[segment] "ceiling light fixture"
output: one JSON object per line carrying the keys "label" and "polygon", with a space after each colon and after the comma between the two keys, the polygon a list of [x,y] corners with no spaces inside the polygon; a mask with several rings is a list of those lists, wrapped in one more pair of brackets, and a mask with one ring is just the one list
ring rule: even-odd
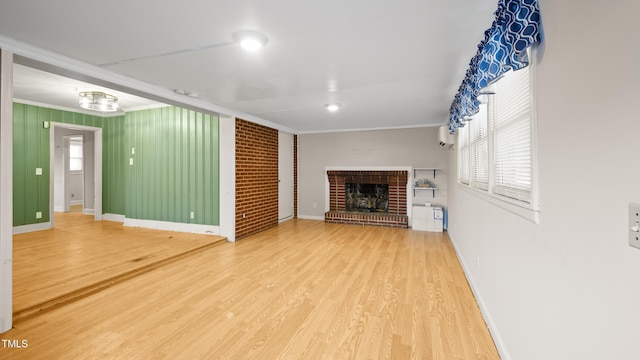
{"label": "ceiling light fixture", "polygon": [[266,36],[256,31],[250,30],[244,30],[233,33],[233,40],[238,43],[247,50],[251,51],[255,51],[259,49],[265,45],[268,41]]}
{"label": "ceiling light fixture", "polygon": [[341,104],[333,103],[331,104],[325,104],[326,107],[328,111],[333,112],[337,112],[342,105]]}
{"label": "ceiling light fixture", "polygon": [[86,92],[79,92],[79,105],[83,108],[89,110],[104,112],[113,112],[118,111],[119,107],[117,102],[118,98],[112,95],[97,91],[90,91]]}

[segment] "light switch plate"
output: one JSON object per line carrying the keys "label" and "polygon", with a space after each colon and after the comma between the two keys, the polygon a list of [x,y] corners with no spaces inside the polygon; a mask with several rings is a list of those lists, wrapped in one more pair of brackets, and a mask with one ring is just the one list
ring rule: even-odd
{"label": "light switch plate", "polygon": [[628,241],[630,246],[640,249],[640,204],[630,203],[629,206],[628,232]]}
{"label": "light switch plate", "polygon": [[42,168],[36,168],[35,171],[35,175],[42,175]]}

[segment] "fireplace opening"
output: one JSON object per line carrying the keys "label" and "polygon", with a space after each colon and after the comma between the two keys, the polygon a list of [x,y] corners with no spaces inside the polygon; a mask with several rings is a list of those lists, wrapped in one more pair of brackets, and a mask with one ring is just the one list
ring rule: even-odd
{"label": "fireplace opening", "polygon": [[345,183],[346,207],[346,211],[357,212],[374,212],[389,213],[389,184],[372,184],[350,183]]}

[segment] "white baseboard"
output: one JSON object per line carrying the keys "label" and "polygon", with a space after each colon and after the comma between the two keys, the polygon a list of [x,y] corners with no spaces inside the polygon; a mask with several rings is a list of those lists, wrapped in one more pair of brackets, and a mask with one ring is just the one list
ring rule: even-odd
{"label": "white baseboard", "polygon": [[[159,230],[183,232],[210,235],[219,235],[220,231],[219,226],[195,224],[181,223],[149,220],[131,219],[126,218],[124,215],[114,214],[103,214],[103,220],[118,222],[121,222],[125,226],[145,228]],[[18,226],[13,227],[13,234],[18,234],[36,231],[51,229],[53,224],[50,221],[45,223],[41,223]],[[93,209],[87,209],[94,213]]]}
{"label": "white baseboard", "polygon": [[136,219],[124,218],[124,226],[138,227],[158,230],[171,231],[194,233],[210,235],[219,235],[220,231],[219,226],[195,224],[182,223],[162,221]]}
{"label": "white baseboard", "polygon": [[13,229],[13,234],[19,234],[31,232],[45,230],[50,229],[52,228],[52,224],[51,222],[47,222],[45,223],[41,223],[31,224],[19,226],[14,226]]}
{"label": "white baseboard", "polygon": [[61,206],[58,205],[54,206],[54,212],[64,212],[64,206]]}
{"label": "white baseboard", "polygon": [[294,218],[292,214],[291,216],[286,217],[278,220],[279,225],[280,224],[287,221],[292,220]]}
{"label": "white baseboard", "polygon": [[104,213],[102,219],[108,221],[118,222],[123,223],[125,222],[125,215],[115,214],[106,213],[105,215]]}
{"label": "white baseboard", "polygon": [[323,221],[325,220],[324,216],[316,216],[302,215],[298,215],[299,220],[300,219],[315,220],[319,220]]}
{"label": "white baseboard", "polygon": [[68,202],[70,203],[68,204],[73,205],[81,205],[83,204],[83,200],[72,200]]}
{"label": "white baseboard", "polygon": [[468,268],[460,254],[457,247],[450,234],[447,234],[451,242],[457,257],[461,265],[466,278],[470,286],[486,324],[491,334],[501,359],[506,360],[511,360],[511,359],[506,346],[496,326],[494,321],[479,292],[470,274],[467,270]]}
{"label": "white baseboard", "polygon": [[83,209],[82,212],[83,214],[88,215],[95,215],[95,210],[93,209]]}

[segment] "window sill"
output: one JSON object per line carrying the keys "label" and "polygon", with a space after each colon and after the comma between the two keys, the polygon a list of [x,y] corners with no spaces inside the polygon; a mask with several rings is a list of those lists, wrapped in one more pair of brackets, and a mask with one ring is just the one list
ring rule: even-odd
{"label": "window sill", "polygon": [[540,209],[535,207],[532,205],[524,203],[491,193],[485,190],[477,189],[465,184],[459,183],[457,185],[466,192],[483,200],[493,205],[503,209],[513,214],[523,218],[536,224],[539,224],[540,220]]}

